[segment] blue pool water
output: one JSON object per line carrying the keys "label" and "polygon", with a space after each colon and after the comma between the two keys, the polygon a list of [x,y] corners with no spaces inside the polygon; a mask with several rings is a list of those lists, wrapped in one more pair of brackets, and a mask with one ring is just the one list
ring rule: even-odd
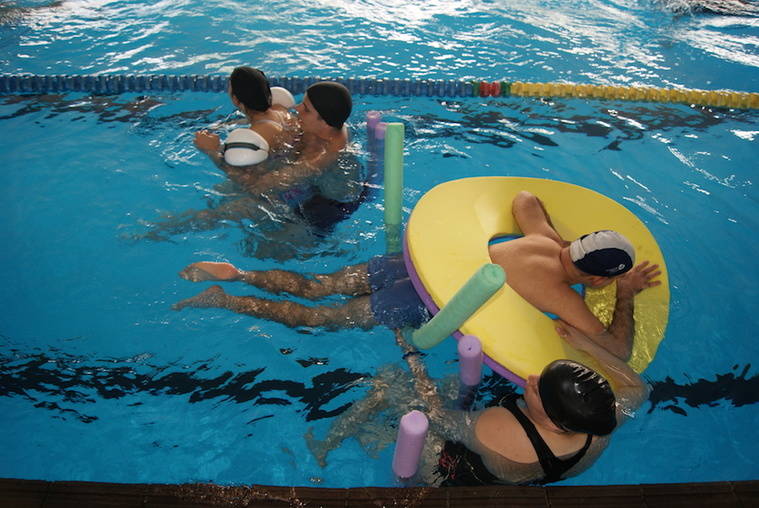
{"label": "blue pool water", "polygon": [[[362,381],[385,365],[401,361],[390,332],[299,330],[218,310],[170,311],[169,305],[206,287],[179,279],[175,273],[193,260],[227,260],[244,267],[328,271],[383,251],[382,206],[376,199],[366,202],[325,241],[284,262],[251,257],[248,247],[256,226],[232,224],[209,231],[176,235],[169,243],[130,240],[164,212],[204,208],[224,178],[191,146],[192,132],[232,112],[226,95],[201,93],[101,96],[71,94],[0,97],[2,135],[0,290],[0,405],[1,477],[132,482],[211,482],[330,486],[395,485],[390,470],[391,446],[371,457],[350,439],[320,468],[308,452],[302,435],[310,426],[322,437],[334,417],[366,392]],[[654,385],[652,396],[592,469],[564,484],[602,484],[756,479],[759,469],[752,427],[757,417],[757,343],[752,328],[757,299],[757,192],[754,184],[759,128],[756,112],[705,109],[647,103],[509,98],[449,99],[356,96],[353,118],[354,138],[365,148],[364,115],[372,109],[406,125],[405,212],[436,183],[464,176],[517,175],[565,180],[603,192],[635,212],[657,237],[668,263],[673,303],[667,335],[645,376]],[[757,20],[749,17],[673,16],[646,2],[434,2],[411,8],[402,2],[272,3],[265,9],[234,2],[110,2],[93,0],[10,14],[0,28],[0,72],[63,73],[225,73],[238,64],[253,64],[277,75],[550,81],[757,90]],[[434,377],[455,373],[452,339],[424,358]],[[229,292],[248,295],[253,289],[229,285]]]}

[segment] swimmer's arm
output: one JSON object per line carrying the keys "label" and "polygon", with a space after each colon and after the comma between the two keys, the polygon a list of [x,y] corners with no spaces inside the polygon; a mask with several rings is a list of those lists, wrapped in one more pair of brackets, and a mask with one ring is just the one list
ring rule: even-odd
{"label": "swimmer's arm", "polygon": [[[202,130],[195,133],[194,143],[197,148],[208,156],[215,165],[226,174],[233,181],[252,194],[261,194],[276,187],[281,182],[283,189],[291,185],[284,181],[278,182],[279,178],[285,179],[281,169],[261,174],[251,172],[251,167],[233,166],[226,163],[221,150],[222,144],[218,135]],[[270,144],[273,140],[282,130],[281,126],[266,122],[251,127],[251,129],[259,134]]]}
{"label": "swimmer's arm", "polygon": [[622,409],[631,410],[637,408],[648,398],[649,388],[640,376],[624,361],[595,342],[589,337],[566,323],[560,321],[556,329],[558,334],[574,348],[587,354],[595,359],[603,370],[602,374],[610,381],[615,388],[615,394],[618,404],[618,421],[620,422],[631,416]]}
{"label": "swimmer's arm", "polygon": [[324,150],[310,157],[304,157],[289,165],[260,174],[233,175],[240,172],[223,170],[235,181],[251,194],[262,194],[274,191],[282,191],[298,185],[307,180],[317,177],[328,167],[336,161],[339,153]]}
{"label": "swimmer's arm", "polygon": [[568,242],[564,241],[555,229],[547,212],[541,200],[533,194],[527,191],[520,191],[514,199],[512,203],[512,213],[519,227],[525,235],[533,234],[537,234],[549,237],[564,247]]}
{"label": "swimmer's arm", "polygon": [[617,278],[616,301],[612,320],[607,331],[612,340],[600,343],[608,350],[624,361],[629,360],[632,352],[635,328],[634,317],[634,296],[644,289],[659,285],[662,281],[652,280],[661,274],[658,265],[649,265],[649,261],[644,261],[625,274]]}
{"label": "swimmer's arm", "polygon": [[194,144],[198,149],[209,157],[215,165],[221,169],[221,165],[223,162],[221,151],[221,142],[218,135],[205,130],[200,130],[195,133]]}
{"label": "swimmer's arm", "polygon": [[593,338],[600,336],[606,332],[605,327],[590,310],[581,296],[569,287],[565,285],[553,287],[545,291],[545,298],[551,297],[551,300],[546,300],[546,304],[545,308],[538,305],[541,311],[548,312],[556,315],[563,321],[576,328],[584,334]]}

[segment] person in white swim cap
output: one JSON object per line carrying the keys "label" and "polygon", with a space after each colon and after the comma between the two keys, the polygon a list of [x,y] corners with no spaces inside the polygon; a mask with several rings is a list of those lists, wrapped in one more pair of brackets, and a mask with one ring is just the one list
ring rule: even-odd
{"label": "person in white swim cap", "polygon": [[215,162],[219,168],[222,161],[237,167],[254,165],[266,160],[271,152],[277,152],[294,143],[299,129],[297,119],[290,109],[294,102],[281,99],[284,103],[273,102],[273,93],[268,80],[262,71],[248,66],[242,66],[234,69],[229,78],[228,92],[232,102],[243,114],[249,127],[233,130],[223,144],[218,134],[203,130],[195,133],[195,145]]}
{"label": "person in white swim cap", "polygon": [[[349,138],[346,122],[352,110],[351,94],[344,85],[334,82],[318,82],[308,87],[301,103],[296,106],[301,135],[293,148],[294,153],[285,164],[266,171],[250,172],[244,166],[258,163],[266,159],[268,151],[273,150],[272,141],[264,130],[267,126],[260,123],[250,126],[255,134],[232,131],[225,147],[217,140],[209,141],[207,152],[217,164],[231,179],[252,196],[266,195],[285,204],[310,223],[322,225],[322,216],[343,217],[355,208],[362,199],[364,187],[359,180],[358,169],[355,165],[338,163],[341,156],[348,146]],[[263,108],[266,99],[262,95],[249,103]],[[222,150],[226,153],[224,161],[212,154]],[[264,90],[259,75],[257,79],[259,89]],[[196,139],[196,145],[205,144],[203,140]],[[232,89],[233,100],[238,99]]]}
{"label": "person in white swim cap", "polygon": [[[530,192],[522,191],[513,199],[512,210],[515,220],[525,236],[489,246],[491,261],[502,266],[508,275],[507,282],[518,294],[541,311],[554,314],[598,342],[620,358],[628,359],[632,351],[634,327],[633,312],[635,295],[644,289],[661,284],[655,279],[659,274],[658,265],[650,265],[646,260],[635,267],[635,249],[622,234],[610,230],[597,231],[583,236],[570,243],[561,238],[552,225],[542,202]],[[611,324],[606,328],[586,305],[582,296],[570,287],[577,284],[593,288],[598,288],[616,282],[616,305]]]}
{"label": "person in white swim cap", "polygon": [[[333,82],[319,82],[308,88],[301,103],[296,106],[292,95],[284,89],[271,86],[262,71],[248,67],[237,67],[230,76],[229,93],[231,102],[244,114],[251,127],[232,130],[223,141],[216,134],[206,131],[196,132],[195,145],[237,185],[236,191],[241,193],[207,209],[186,211],[153,223],[151,231],[143,236],[155,240],[164,240],[172,235],[184,232],[213,229],[221,223],[248,221],[267,227],[267,242],[254,239],[256,256],[276,256],[283,259],[290,254],[264,252],[272,245],[286,246],[293,243],[294,238],[314,243],[331,232],[334,225],[347,217],[360,206],[366,195],[363,168],[356,150],[350,145],[346,123],[352,109],[351,95],[346,86]],[[279,133],[290,137],[283,140],[277,137]],[[283,241],[274,240],[281,231]]]}

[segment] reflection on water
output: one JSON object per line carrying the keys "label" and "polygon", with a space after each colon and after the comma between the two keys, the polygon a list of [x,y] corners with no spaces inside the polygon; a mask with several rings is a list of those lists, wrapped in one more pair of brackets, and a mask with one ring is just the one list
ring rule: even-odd
{"label": "reflection on water", "polygon": [[[750,29],[757,9],[755,2],[736,0],[663,0],[659,2],[499,2],[439,0],[422,4],[369,0],[305,3],[278,0],[260,4],[245,4],[245,16],[240,16],[240,2],[163,1],[153,2],[71,1],[22,3],[40,9],[10,8],[0,20],[14,29],[0,35],[0,47],[12,47],[8,57],[0,61],[0,72],[45,74],[106,73],[229,73],[235,65],[253,64],[273,75],[291,75],[432,79],[468,79],[584,82],[599,84],[730,88],[738,85],[730,74],[747,73],[743,85],[752,91],[757,82],[747,71],[758,66],[756,43],[734,33],[736,29]],[[702,58],[710,58],[710,69],[699,73]],[[682,46],[681,54],[672,54],[671,46]],[[693,16],[694,12],[727,14]]]}
{"label": "reflection on water", "polygon": [[[335,417],[352,405],[350,401],[332,409],[323,409],[336,398],[358,386],[369,375],[341,367],[313,376],[310,386],[300,381],[281,379],[265,379],[266,366],[239,372],[226,371],[207,378],[202,374],[213,369],[211,362],[200,361],[181,371],[173,371],[171,367],[149,365],[141,358],[123,360],[105,359],[97,360],[75,357],[62,353],[53,356],[45,353],[25,354],[11,349],[11,355],[0,356],[0,395],[25,399],[36,408],[54,411],[54,419],[73,417],[85,423],[93,422],[99,418],[88,406],[100,400],[119,399],[136,396],[147,397],[183,396],[190,404],[219,398],[238,404],[250,404],[258,406],[284,406],[301,403],[305,411],[304,421]],[[759,402],[759,375],[749,376],[750,364],[742,367],[735,365],[732,372],[714,374],[713,378],[680,383],[669,377],[659,381],[650,381],[651,387],[649,414],[658,409],[688,416],[684,406],[692,408],[711,407],[723,402],[737,408]],[[516,386],[498,375],[491,374],[484,377],[476,396],[478,407],[490,407],[498,404],[501,399],[518,391]],[[329,358],[304,358],[295,360],[303,367],[322,366],[329,364]],[[266,415],[253,419],[249,423],[274,416]],[[139,406],[145,402],[134,402],[130,406]]]}
{"label": "reflection on water", "polygon": [[739,407],[756,403],[759,399],[759,375],[747,376],[752,365],[748,364],[742,367],[736,364],[731,372],[720,374],[715,374],[714,380],[701,378],[695,381],[680,383],[676,382],[669,376],[662,381],[651,381],[652,391],[649,398],[650,406],[648,413],[653,412],[657,408],[670,411],[687,417],[687,411],[681,406],[684,404],[691,408],[710,407],[716,406],[720,402],[725,402],[735,407]]}
{"label": "reflection on water", "polygon": [[[51,356],[45,353],[25,354],[12,350],[13,356],[0,356],[0,396],[24,398],[37,408],[50,410],[55,413],[54,418],[74,417],[87,424],[99,419],[91,405],[99,400],[118,399],[136,396],[186,396],[189,404],[220,398],[239,404],[249,404],[257,406],[284,406],[299,403],[305,410],[305,421],[334,417],[349,407],[350,402],[328,410],[323,408],[351,388],[367,375],[340,368],[321,373],[313,377],[309,386],[300,381],[265,378],[266,366],[240,372],[225,371],[213,377],[204,377],[202,373],[214,367],[207,362],[196,362],[188,369],[174,372],[170,366],[152,366],[140,361],[106,359],[94,360],[62,354]],[[309,358],[297,360],[304,367],[326,364],[326,360]],[[139,406],[144,402],[137,402],[130,405]]]}

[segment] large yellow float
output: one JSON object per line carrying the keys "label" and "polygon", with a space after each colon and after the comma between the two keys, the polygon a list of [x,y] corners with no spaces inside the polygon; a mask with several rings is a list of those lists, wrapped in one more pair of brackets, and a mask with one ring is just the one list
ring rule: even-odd
{"label": "large yellow float", "polygon": [[[524,177],[477,177],[446,182],[435,187],[423,196],[412,211],[406,230],[405,255],[415,287],[433,313],[444,306],[479,268],[490,262],[488,244],[494,237],[521,234],[511,212],[511,202],[520,190],[529,190],[543,201],[559,234],[569,241],[589,232],[605,229],[615,229],[629,239],[636,251],[636,262],[646,260],[660,265],[662,284],[639,293],[635,298],[635,341],[630,366],[641,373],[653,358],[666,328],[669,305],[669,290],[666,266],[661,251],[649,230],[634,214],[618,203],[592,190],[564,182]],[[571,348],[556,334],[554,321],[522,298],[506,284],[500,289],[459,328],[459,335],[474,335],[481,341],[486,363],[498,373],[519,382],[531,374],[539,374],[547,364],[557,359],[571,359],[595,366],[589,357]],[[601,290],[587,290],[585,299],[593,313],[606,325],[611,321],[615,300],[615,284]]]}

